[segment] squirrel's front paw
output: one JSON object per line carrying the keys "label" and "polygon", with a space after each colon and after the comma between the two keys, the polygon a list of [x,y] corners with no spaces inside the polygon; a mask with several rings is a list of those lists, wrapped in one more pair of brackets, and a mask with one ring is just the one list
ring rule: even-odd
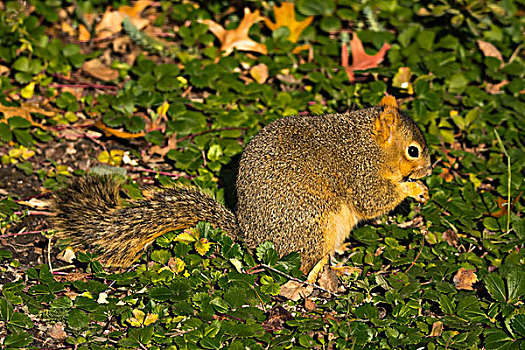
{"label": "squirrel's front paw", "polygon": [[401,183],[402,189],[406,196],[414,198],[417,201],[421,203],[426,203],[429,198],[429,192],[427,187],[420,181],[416,181],[414,182],[405,182]]}

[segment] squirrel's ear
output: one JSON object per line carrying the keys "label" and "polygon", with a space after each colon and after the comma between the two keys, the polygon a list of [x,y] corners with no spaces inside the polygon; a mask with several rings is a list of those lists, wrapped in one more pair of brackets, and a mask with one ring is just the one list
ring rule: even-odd
{"label": "squirrel's ear", "polygon": [[372,132],[376,137],[377,141],[382,144],[391,144],[394,140],[394,132],[397,127],[401,122],[398,110],[398,106],[396,101],[394,97],[390,96],[385,96],[378,105],[380,106],[384,106],[384,108],[377,117],[374,124]]}

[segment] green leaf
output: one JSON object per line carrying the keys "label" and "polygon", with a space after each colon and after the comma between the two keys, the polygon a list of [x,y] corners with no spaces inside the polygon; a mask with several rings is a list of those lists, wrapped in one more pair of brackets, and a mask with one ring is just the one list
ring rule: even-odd
{"label": "green leaf", "polygon": [[10,320],[13,313],[13,308],[11,304],[4,298],[0,298],[0,317],[3,321],[8,322]]}
{"label": "green leaf", "polygon": [[442,294],[440,297],[439,303],[442,310],[444,314],[449,315],[453,315],[455,312],[455,307],[454,303],[446,294]]}
{"label": "green leaf", "polygon": [[324,16],[326,15],[330,15],[334,12],[335,8],[335,2],[332,0],[321,1],[315,0],[297,0],[297,10],[302,14],[306,16],[313,16],[320,15]]}
{"label": "green leaf", "polygon": [[511,323],[512,329],[517,333],[523,337],[525,338],[525,315],[521,314],[515,316]]}
{"label": "green leaf", "polygon": [[20,129],[15,129],[14,128],[13,133],[19,143],[27,147],[34,143],[34,140],[30,133],[26,130]]}
{"label": "green leaf", "polygon": [[334,32],[340,29],[341,27],[341,22],[338,17],[332,16],[325,16],[321,21],[321,29],[326,32]]}
{"label": "green leaf", "polygon": [[136,133],[144,130],[145,126],[145,122],[141,117],[137,116],[133,116],[127,120],[126,126],[129,132]]}
{"label": "green leaf", "polygon": [[24,314],[18,312],[14,312],[12,316],[10,322],[9,320],[9,324],[19,327],[26,328],[32,328],[33,324],[28,316]]}
{"label": "green leaf", "polygon": [[488,350],[497,349],[509,349],[511,344],[513,343],[513,339],[503,331],[500,329],[493,328],[485,331],[485,346]]}
{"label": "green leaf", "polygon": [[10,127],[5,123],[0,123],[0,139],[5,142],[10,142],[12,139],[12,135]]}
{"label": "green leaf", "polygon": [[74,329],[78,330],[83,329],[87,327],[89,322],[89,318],[86,313],[78,309],[72,309],[67,318],[67,322],[68,326]]}
{"label": "green leaf", "polygon": [[499,274],[494,272],[485,276],[483,280],[488,291],[491,296],[497,301],[502,302],[506,302],[505,284],[503,280]]}
{"label": "green leaf", "polygon": [[26,72],[30,71],[29,70],[29,60],[27,57],[23,56],[21,57],[19,57],[13,64],[13,68],[19,71]]}
{"label": "green leaf", "polygon": [[168,288],[164,287],[156,287],[149,290],[149,296],[154,300],[161,301],[165,301],[170,299],[174,294],[174,292]]}
{"label": "green leaf", "polygon": [[9,126],[12,128],[27,128],[31,126],[31,123],[26,119],[19,116],[15,116],[8,119]]}
{"label": "green leaf", "polygon": [[507,277],[508,297],[508,303],[515,303],[519,301],[519,300],[523,300],[523,296],[525,295],[525,271],[521,270],[512,270]]}
{"label": "green leaf", "polygon": [[22,348],[30,344],[33,340],[32,336],[31,336],[27,333],[22,331],[22,332],[16,334],[8,335],[5,338],[3,344],[5,348]]}

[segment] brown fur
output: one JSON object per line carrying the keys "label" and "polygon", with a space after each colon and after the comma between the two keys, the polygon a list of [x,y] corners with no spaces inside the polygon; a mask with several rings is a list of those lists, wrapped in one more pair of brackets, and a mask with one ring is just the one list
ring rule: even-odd
{"label": "brown fur", "polygon": [[[393,98],[385,98],[379,106],[347,113],[318,116],[298,116],[279,119],[262,129],[247,146],[242,156],[237,182],[238,208],[235,216],[212,198],[194,188],[184,187],[168,188],[156,191],[148,199],[132,201],[125,207],[120,204],[118,182],[108,178],[84,177],[55,198],[56,224],[60,238],[69,238],[75,247],[84,247],[100,251],[106,264],[114,266],[127,266],[138,257],[144,246],[168,230],[190,227],[201,221],[208,221],[226,231],[234,238],[242,237],[250,248],[266,241],[273,241],[280,256],[296,250],[302,254],[302,270],[306,272],[322,257],[338,248],[354,226],[361,220],[374,218],[391,210],[408,196],[424,202],[429,193],[423,183],[411,181],[424,176],[430,168],[429,151],[421,131],[413,121],[399,111]],[[422,154],[418,160],[409,160],[404,151],[412,142],[420,146]]]}

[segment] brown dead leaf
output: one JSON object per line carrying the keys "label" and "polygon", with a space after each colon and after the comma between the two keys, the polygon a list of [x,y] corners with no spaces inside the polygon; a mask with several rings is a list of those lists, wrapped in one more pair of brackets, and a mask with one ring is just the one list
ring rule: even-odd
{"label": "brown dead leaf", "polygon": [[76,32],[75,30],[68,22],[64,21],[65,22],[62,22],[61,28],[62,32],[63,32],[69,35],[70,36],[75,36]]}
{"label": "brown dead leaf", "polygon": [[455,231],[451,230],[453,229],[449,229],[442,233],[442,236],[444,240],[451,246],[457,247],[458,245],[458,236]]}
{"label": "brown dead leaf", "polygon": [[285,327],[285,322],[293,318],[290,312],[281,306],[274,306],[269,313],[268,319],[264,320],[261,325],[266,332],[270,333],[283,330]]}
{"label": "brown dead leaf", "polygon": [[0,65],[0,76],[7,75],[9,74],[10,70],[7,66]]}
{"label": "brown dead leaf", "polygon": [[122,29],[122,22],[125,16],[125,15],[117,11],[112,11],[107,9],[101,19],[95,27],[96,39],[102,39],[110,37],[115,34],[120,32]]}
{"label": "brown dead leaf", "polygon": [[291,300],[297,301],[301,298],[305,298],[309,296],[313,291],[313,286],[298,282],[290,280],[282,286],[279,295]]}
{"label": "brown dead leaf", "polygon": [[493,83],[486,83],[486,87],[485,89],[487,93],[492,94],[498,94],[502,93],[501,88],[509,83],[509,81],[508,80],[504,80],[499,83],[491,84]]}
{"label": "brown dead leaf", "polygon": [[259,9],[253,12],[250,12],[249,8],[244,8],[244,17],[241,21],[237,29],[231,30],[226,30],[219,24],[211,20],[200,20],[199,22],[208,25],[210,31],[218,38],[221,43],[221,50],[225,56],[229,55],[235,49],[243,51],[251,51],[258,52],[265,55],[267,51],[265,44],[258,43],[249,38],[248,33],[251,26],[264,18],[259,15]]}
{"label": "brown dead leaf", "polygon": [[[499,218],[508,214],[508,206],[507,204],[508,202],[506,198],[498,197],[497,200],[497,204],[499,209],[497,212],[493,213],[484,213],[484,215],[490,215],[494,217]],[[522,194],[522,192],[512,200],[511,207],[513,207],[520,198]]]}
{"label": "brown dead leaf", "polygon": [[22,103],[20,107],[13,107],[5,106],[0,104],[0,112],[3,113],[3,118],[0,118],[0,122],[7,122],[7,118],[8,119],[15,116],[19,116],[23,118],[28,120],[33,126],[37,126],[45,130],[48,128],[32,119],[31,113],[38,113],[50,117],[55,116],[57,112],[43,109],[33,104],[27,103]]}
{"label": "brown dead leaf", "polygon": [[260,64],[253,66],[250,70],[250,75],[260,84],[262,84],[267,80],[268,76],[268,67],[264,63],[260,63]]}
{"label": "brown dead leaf", "polygon": [[473,290],[472,286],[476,281],[477,283],[477,275],[475,274],[475,270],[468,270],[464,268],[460,268],[455,276],[454,275],[453,281],[456,288],[456,289],[461,290]]}
{"label": "brown dead leaf", "polygon": [[113,69],[109,67],[102,63],[100,59],[96,58],[91,60],[84,62],[82,69],[89,74],[97,79],[105,81],[109,81],[114,80],[118,78],[119,74],[118,70]]}
{"label": "brown dead leaf", "polygon": [[[158,154],[162,157],[164,157],[170,150],[175,149],[176,149],[177,141],[177,134],[173,134],[168,137],[168,143],[166,147],[162,147],[157,145],[155,145],[149,148],[148,153],[149,155]],[[148,156],[147,161],[151,160]]]}
{"label": "brown dead leaf", "polygon": [[84,42],[89,41],[90,37],[90,33],[87,28],[83,25],[81,25],[83,24],[79,25],[79,33],[78,37],[80,41]]}
{"label": "brown dead leaf", "polygon": [[317,283],[319,286],[329,291],[333,292],[337,292],[339,281],[336,273],[329,265],[325,265],[323,271],[318,278]]}
{"label": "brown dead leaf", "polygon": [[95,126],[103,131],[106,135],[107,136],[111,136],[111,135],[115,136],[119,138],[128,139],[143,137],[145,134],[144,132],[132,133],[126,132],[111,128],[107,126],[100,121],[96,121],[94,125]]}
{"label": "brown dead leaf", "polygon": [[304,306],[306,310],[310,312],[315,310],[317,307],[316,303],[311,299],[309,298],[305,298],[304,302]]}
{"label": "brown dead leaf", "polygon": [[136,17],[138,18],[144,9],[154,3],[154,1],[148,0],[138,0],[134,2],[134,6],[121,6],[118,10],[119,13],[125,14],[131,17]]}
{"label": "brown dead leaf", "polygon": [[274,8],[275,24],[269,18],[264,18],[265,24],[273,31],[281,27],[286,27],[289,29],[290,33],[288,40],[292,42],[297,42],[300,36],[304,29],[310,25],[313,20],[313,16],[309,16],[302,21],[297,21],[295,18],[295,4],[292,2],[283,2],[280,7],[274,4]]}
{"label": "brown dead leaf", "polygon": [[342,67],[344,67],[351,83],[355,81],[354,71],[359,70],[364,70],[377,67],[383,60],[386,53],[390,47],[389,43],[384,43],[378,53],[374,55],[369,55],[365,53],[362,43],[355,32],[350,43],[352,56],[352,65],[348,66],[348,48],[346,43],[343,43],[342,52],[341,50]]}
{"label": "brown dead leaf", "polygon": [[496,47],[492,44],[481,40],[477,40],[477,43],[480,49],[483,53],[485,57],[494,57],[500,60],[501,62],[500,67],[501,69],[504,65],[504,60],[502,55]]}
{"label": "brown dead leaf", "polygon": [[438,321],[433,323],[431,332],[429,335],[429,337],[437,337],[441,336],[443,329],[443,323],[440,321]]}
{"label": "brown dead leaf", "polygon": [[63,323],[59,322],[52,326],[47,330],[48,334],[51,338],[59,340],[63,340],[67,338],[67,335],[65,331],[64,332],[65,326]]}

